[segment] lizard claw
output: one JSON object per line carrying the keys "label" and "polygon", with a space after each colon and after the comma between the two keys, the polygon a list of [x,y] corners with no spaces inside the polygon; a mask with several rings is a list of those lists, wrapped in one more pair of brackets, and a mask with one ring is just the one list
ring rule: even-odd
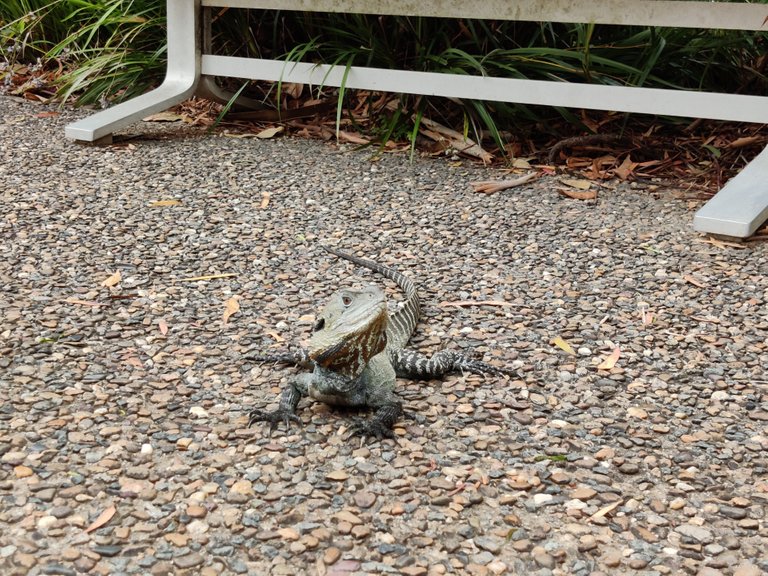
{"label": "lizard claw", "polygon": [[265,421],[270,423],[270,435],[277,427],[280,421],[284,422],[286,426],[286,430],[290,430],[291,422],[296,422],[300,427],[302,423],[300,418],[290,410],[280,409],[270,412],[266,412],[261,410],[255,409],[250,412],[249,415],[248,427],[250,427],[256,422]]}
{"label": "lizard claw", "polygon": [[347,438],[348,439],[354,436],[360,436],[364,439],[367,437],[374,437],[378,440],[381,440],[385,438],[394,439],[395,437],[392,429],[375,419],[369,420],[357,420],[350,426]]}

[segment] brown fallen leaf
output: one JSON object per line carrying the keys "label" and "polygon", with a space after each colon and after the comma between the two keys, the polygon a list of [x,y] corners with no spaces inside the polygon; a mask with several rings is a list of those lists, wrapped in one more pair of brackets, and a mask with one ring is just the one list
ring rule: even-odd
{"label": "brown fallen leaf", "polygon": [[267,208],[269,204],[271,196],[271,194],[269,191],[266,191],[262,192],[262,197],[260,207],[262,210]]}
{"label": "brown fallen leaf", "polygon": [[116,507],[113,505],[111,505],[103,511],[85,530],[86,533],[89,533],[103,526],[110,521],[116,512]]}
{"label": "brown fallen leaf", "polygon": [[614,502],[605,506],[590,516],[587,520],[592,520],[603,517],[614,510],[624,502],[622,500],[618,500]]}
{"label": "brown fallen leaf", "polygon": [[257,133],[255,137],[259,139],[268,139],[272,138],[278,134],[284,131],[284,126],[274,126],[276,127],[271,127],[263,130]]}
{"label": "brown fallen leaf", "polygon": [[266,334],[272,337],[275,341],[280,342],[284,342],[285,338],[278,334],[277,332],[273,331],[265,331]]}
{"label": "brown fallen leaf", "polygon": [[182,200],[176,199],[168,199],[166,200],[159,200],[150,202],[149,207],[164,207],[180,205]]}
{"label": "brown fallen leaf", "polygon": [[622,180],[627,180],[632,174],[634,170],[638,165],[632,161],[630,156],[628,155],[624,160],[620,166],[614,169],[614,173]]}
{"label": "brown fallen leaf", "polygon": [[581,179],[569,179],[564,178],[559,181],[567,186],[581,190],[588,190],[592,187],[593,183],[589,180]]}
{"label": "brown fallen leaf", "polygon": [[753,145],[761,143],[762,138],[759,136],[748,136],[746,137],[740,137],[726,145],[726,148],[739,148]]}
{"label": "brown fallen leaf", "polygon": [[620,356],[621,352],[619,347],[615,347],[610,355],[603,360],[597,367],[597,369],[602,370],[610,370],[614,368]]}
{"label": "brown fallen leaf", "polygon": [[738,249],[745,249],[748,247],[744,244],[743,244],[721,240],[713,237],[711,237],[704,239],[698,238],[694,241],[701,243],[707,243],[717,247],[721,249],[725,249],[728,247]]}
{"label": "brown fallen leaf", "polygon": [[118,284],[121,280],[121,274],[119,270],[113,274],[103,281],[101,285],[105,287],[112,287]]}
{"label": "brown fallen leaf", "polygon": [[145,117],[141,120],[144,122],[172,122],[181,121],[183,118],[183,116],[174,112],[170,111],[164,111]]}
{"label": "brown fallen leaf", "polygon": [[708,286],[705,283],[688,274],[686,274],[682,276],[684,280],[700,288],[705,288]]}
{"label": "brown fallen leaf", "polygon": [[237,273],[225,273],[221,274],[217,274],[200,276],[192,277],[181,278],[176,281],[185,282],[208,280],[224,278],[237,276]]}
{"label": "brown fallen leaf", "polygon": [[225,310],[222,317],[223,324],[227,324],[231,316],[236,313],[240,310],[239,300],[239,296],[235,295],[228,299],[225,303]]}
{"label": "brown fallen leaf", "polygon": [[365,145],[370,144],[370,140],[348,132],[341,130],[338,131],[338,136],[340,140],[352,143],[352,144]]}
{"label": "brown fallen leaf", "polygon": [[560,336],[557,336],[549,342],[554,345],[571,355],[576,355],[576,353],[572,346]]}
{"label": "brown fallen leaf", "polygon": [[562,195],[573,199],[582,200],[593,200],[597,198],[597,190],[589,190],[585,191],[577,190],[573,190],[559,187],[555,190]]}

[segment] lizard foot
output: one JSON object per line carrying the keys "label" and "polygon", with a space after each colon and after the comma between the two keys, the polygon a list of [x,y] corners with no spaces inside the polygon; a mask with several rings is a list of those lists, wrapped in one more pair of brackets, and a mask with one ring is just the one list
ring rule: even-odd
{"label": "lizard foot", "polygon": [[387,438],[394,439],[395,436],[391,428],[387,427],[385,424],[374,418],[369,420],[355,420],[351,426],[350,425],[348,439],[354,436],[369,437],[375,437],[378,441]]}
{"label": "lizard foot", "polygon": [[266,412],[261,410],[255,409],[250,412],[249,415],[248,427],[250,427],[256,422],[265,421],[270,423],[270,434],[276,429],[280,421],[285,422],[286,430],[290,430],[290,423],[295,422],[301,426],[301,419],[291,411],[280,408],[271,412]]}

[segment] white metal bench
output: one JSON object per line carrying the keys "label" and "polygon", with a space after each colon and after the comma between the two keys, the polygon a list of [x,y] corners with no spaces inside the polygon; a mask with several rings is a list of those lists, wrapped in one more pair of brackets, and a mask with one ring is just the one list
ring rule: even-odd
{"label": "white metal bench", "polygon": [[[66,126],[66,137],[91,142],[111,137],[112,132],[150,114],[168,108],[200,91],[210,94],[214,84],[204,79],[217,76],[303,83],[372,90],[485,100],[762,123],[768,123],[768,97],[661,89],[612,86],[354,67],[350,68],[344,81],[344,67],[235,57],[201,53],[203,30],[202,10],[207,7],[222,7],[484,19],[657,26],[754,31],[768,31],[768,4],[656,0],[392,0],[167,0],[167,73],[164,81],[157,89]],[[735,177],[695,215],[693,225],[698,231],[736,237],[750,236],[768,217],[768,147]]]}

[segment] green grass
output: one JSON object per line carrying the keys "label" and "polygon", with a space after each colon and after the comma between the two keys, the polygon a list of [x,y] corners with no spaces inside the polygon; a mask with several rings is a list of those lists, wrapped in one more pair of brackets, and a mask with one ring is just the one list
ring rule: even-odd
{"label": "green grass", "polygon": [[[333,64],[348,70],[350,65],[616,85],[649,86],[768,95],[768,34],[722,31],[466,20],[265,11],[230,10],[214,11],[213,42],[217,53]],[[62,70],[56,81],[58,98],[83,104],[115,102],[132,96],[158,84],[164,74],[165,2],[156,0],[4,0],[0,5],[0,47],[5,64],[40,62],[42,66]],[[421,117],[432,117],[475,136],[484,131],[502,148],[504,130],[513,129],[520,122],[545,122],[556,116],[578,125],[580,120],[572,111],[492,102],[462,102],[406,95],[396,98],[398,109],[370,109],[377,117],[366,124],[373,135],[385,140],[404,134],[414,143]],[[282,101],[280,85],[261,89],[275,104]],[[347,90],[343,86],[338,95],[337,126],[341,119]]]}

